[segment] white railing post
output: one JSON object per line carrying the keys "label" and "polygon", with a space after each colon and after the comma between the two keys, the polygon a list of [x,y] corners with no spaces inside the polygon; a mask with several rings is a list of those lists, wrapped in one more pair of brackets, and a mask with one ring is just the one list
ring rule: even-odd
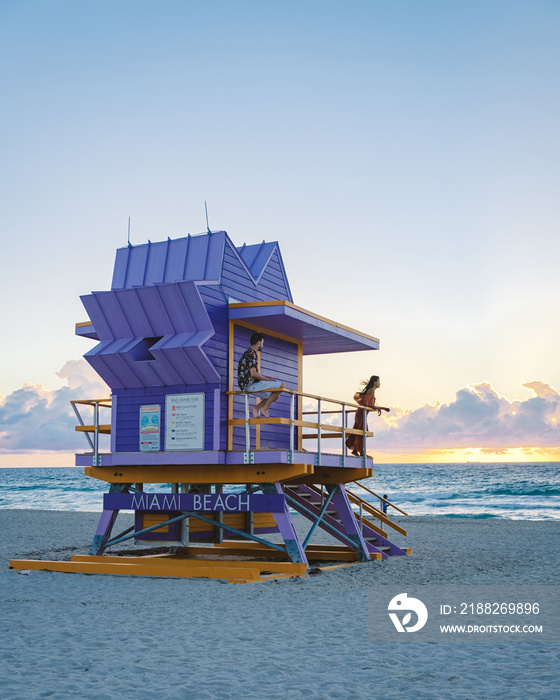
{"label": "white railing post", "polygon": [[321,461],[321,421],[322,423],[321,416],[321,401],[320,397],[317,401],[317,411],[318,429],[317,448],[317,452],[318,460],[317,464],[320,465]]}
{"label": "white railing post", "polygon": [[295,402],[295,395],[294,393],[291,394],[290,411],[290,462],[293,462],[294,442],[294,434],[295,430],[294,426],[295,414],[294,406]]}
{"label": "white railing post", "polygon": [[363,456],[362,454],[363,464],[364,468],[367,467],[367,433],[368,425],[367,421],[368,417],[368,412],[366,408],[363,408]]}
{"label": "white railing post", "polygon": [[246,453],[248,458],[250,451],[250,435],[249,412],[249,397],[247,393],[245,393],[245,417],[246,449]]}
{"label": "white railing post", "polygon": [[341,466],[343,467],[345,466],[346,450],[346,414],[345,405],[346,404],[342,403],[342,455]]}
{"label": "white railing post", "polygon": [[94,444],[94,449],[93,462],[94,466],[99,466],[99,403],[95,401],[94,406]]}

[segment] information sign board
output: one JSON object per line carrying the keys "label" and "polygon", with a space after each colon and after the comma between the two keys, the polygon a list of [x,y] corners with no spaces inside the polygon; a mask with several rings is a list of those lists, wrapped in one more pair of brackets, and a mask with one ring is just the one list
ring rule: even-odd
{"label": "information sign board", "polygon": [[140,407],[140,421],[139,446],[141,452],[160,451],[160,414],[161,410],[160,405],[145,405]]}
{"label": "information sign board", "polygon": [[165,414],[165,451],[204,450],[204,415],[205,397],[204,393],[185,393],[185,394],[166,395]]}

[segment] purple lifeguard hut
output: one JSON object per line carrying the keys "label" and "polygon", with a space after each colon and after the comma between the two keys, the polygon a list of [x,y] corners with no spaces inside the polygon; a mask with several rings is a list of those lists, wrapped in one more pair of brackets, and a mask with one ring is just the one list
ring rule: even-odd
{"label": "purple lifeguard hut", "polygon": [[[224,231],[122,248],[117,251],[111,290],[81,297],[90,320],[76,325],[76,334],[99,341],[84,357],[111,389],[111,399],[72,402],[92,450],[76,456],[76,465],[85,467],[85,474],[110,484],[89,556],[73,557],[74,570],[173,576],[212,576],[237,581],[306,574],[310,562],[364,561],[411,553],[390,541],[386,528],[405,536],[406,532],[371,503],[380,496],[364,486],[370,501],[358,496],[359,480],[373,476],[373,464],[365,449],[370,432],[364,419],[364,457],[348,456],[345,444],[355,410],[369,411],[351,402],[303,393],[302,356],[377,349],[379,340],[294,305],[278,244],[273,242],[236,247]],[[257,397],[238,391],[236,367],[255,330],[267,337],[260,371],[283,381],[286,389],[272,407],[270,418],[251,418],[250,405]],[[127,540],[170,548],[168,552],[146,557],[108,556],[111,546]],[[134,527],[113,536],[113,527],[120,511],[134,511]],[[334,537],[332,545],[310,543],[317,526]],[[304,537],[294,527],[293,511],[311,521]],[[93,407],[94,423],[85,425],[80,412],[85,403]],[[110,432],[110,452],[101,451],[99,437]],[[110,423],[101,421],[102,412],[111,409]]]}

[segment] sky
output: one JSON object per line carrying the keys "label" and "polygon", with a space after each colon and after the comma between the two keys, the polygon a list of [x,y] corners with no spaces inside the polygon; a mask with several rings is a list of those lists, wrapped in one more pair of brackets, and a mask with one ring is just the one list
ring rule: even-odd
{"label": "sky", "polygon": [[83,436],[75,435],[68,401],[102,389],[81,358],[93,344],[74,335],[74,323],[87,320],[79,295],[110,288],[115,249],[126,245],[129,215],[133,245],[204,232],[206,200],[211,230],[226,230],[235,244],[279,241],[295,304],[381,339],[379,352],[305,358],[304,387],[309,393],[350,398],[366,376],[381,376],[378,402],[394,409],[376,422],[374,452],[378,461],[560,460],[560,285],[557,272],[560,250],[560,4],[555,0],[282,0],[132,1],[0,0],[0,160],[3,336],[0,375],[0,466],[72,464],[72,452],[86,447]]}

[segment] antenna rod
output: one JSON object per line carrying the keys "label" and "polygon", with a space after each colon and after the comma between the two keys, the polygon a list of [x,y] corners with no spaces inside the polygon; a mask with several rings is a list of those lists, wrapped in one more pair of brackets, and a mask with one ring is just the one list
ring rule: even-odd
{"label": "antenna rod", "polygon": [[211,231],[209,227],[208,219],[208,215],[206,199],[205,201],[205,211],[206,215],[207,231],[209,233],[211,233]]}
{"label": "antenna rod", "polygon": [[132,247],[131,243],[130,242],[130,215],[128,218],[128,247]]}

